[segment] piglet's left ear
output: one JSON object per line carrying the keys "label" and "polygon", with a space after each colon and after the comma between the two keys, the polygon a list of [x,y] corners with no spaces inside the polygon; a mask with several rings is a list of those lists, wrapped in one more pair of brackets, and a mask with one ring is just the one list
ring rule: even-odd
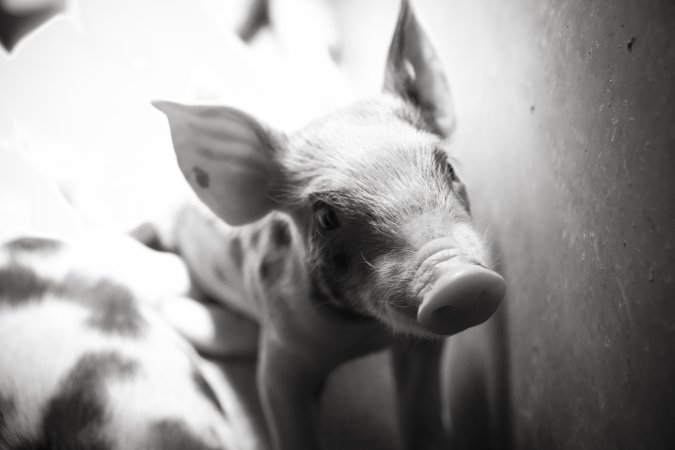
{"label": "piglet's left ear", "polygon": [[249,115],[233,108],[217,106],[193,106],[164,101],[156,101],[152,104],[167,115],[169,122],[173,144],[181,171],[199,198],[219,216],[231,225],[242,225],[260,219],[278,205],[271,196],[280,175],[274,154],[282,145],[281,135],[268,128]]}
{"label": "piglet's left ear", "polygon": [[432,131],[445,139],[452,133],[455,126],[455,117],[452,104],[452,96],[439,59],[428,38],[415,16],[408,0],[402,0],[399,16],[390,47],[386,66],[384,91],[397,95],[411,102],[420,109],[426,123]]}

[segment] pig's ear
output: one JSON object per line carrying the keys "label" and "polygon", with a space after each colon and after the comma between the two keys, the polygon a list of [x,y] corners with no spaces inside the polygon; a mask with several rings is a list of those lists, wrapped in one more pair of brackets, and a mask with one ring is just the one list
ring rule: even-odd
{"label": "pig's ear", "polygon": [[270,195],[279,175],[273,155],[283,140],[247,114],[232,108],[217,106],[189,106],[166,101],[154,101],[153,105],[165,114],[169,121],[173,144],[180,169],[194,191],[216,214],[231,225],[241,225],[252,222],[264,216],[276,206]]}
{"label": "pig's ear", "polygon": [[386,66],[384,91],[400,96],[416,105],[421,111],[426,123],[432,131],[445,138],[451,134],[455,125],[455,118],[452,103],[452,96],[439,59],[427,36],[417,20],[408,0],[402,0],[399,16],[390,47]]}

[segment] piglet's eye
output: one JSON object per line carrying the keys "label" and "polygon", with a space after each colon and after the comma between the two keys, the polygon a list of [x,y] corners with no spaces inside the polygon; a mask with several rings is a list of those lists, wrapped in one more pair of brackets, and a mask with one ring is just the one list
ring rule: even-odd
{"label": "piglet's eye", "polygon": [[326,231],[331,231],[336,229],[340,226],[340,222],[338,217],[336,213],[333,208],[326,204],[322,202],[316,206],[315,213],[315,218],[319,228]]}

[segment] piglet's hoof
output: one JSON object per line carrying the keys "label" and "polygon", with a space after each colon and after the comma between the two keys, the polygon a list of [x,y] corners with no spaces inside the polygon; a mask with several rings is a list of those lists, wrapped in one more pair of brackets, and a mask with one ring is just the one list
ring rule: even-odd
{"label": "piglet's hoof", "polygon": [[506,281],[496,272],[474,264],[457,263],[447,270],[436,282],[434,286],[425,296],[418,310],[418,321],[422,327],[433,333],[443,335],[450,335],[458,333],[470,327],[478,325],[490,318],[498,307],[505,293],[506,287]]}

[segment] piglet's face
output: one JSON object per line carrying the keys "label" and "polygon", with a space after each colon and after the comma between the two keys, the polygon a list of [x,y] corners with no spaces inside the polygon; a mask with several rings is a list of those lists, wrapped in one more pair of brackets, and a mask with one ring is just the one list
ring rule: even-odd
{"label": "piglet's face", "polygon": [[[314,123],[288,140],[289,150],[282,161],[287,174],[286,187],[293,197],[286,203],[294,205],[290,210],[304,237],[309,260],[308,266],[319,297],[337,307],[379,319],[397,331],[414,334],[451,334],[484,321],[493,313],[503,293],[503,280],[495,274],[496,280],[489,281],[490,260],[484,241],[472,226],[466,192],[448,155],[446,140],[420,125],[421,115],[407,103],[394,96],[383,97],[353,106]],[[448,279],[453,277],[475,286],[459,286],[463,292],[453,292]],[[425,308],[442,311],[431,314]],[[495,295],[489,296],[489,290],[496,290]]]}
{"label": "piglet's face", "polygon": [[168,102],[154,104],[168,116],[179,166],[196,193],[213,211],[230,224],[241,225],[255,221],[275,209],[291,214],[300,232],[314,296],[338,308],[380,320],[398,332],[424,336],[452,334],[485,321],[496,309],[505,291],[504,279],[489,269],[490,261],[484,242],[471,223],[467,195],[448,155],[447,140],[454,128],[451,96],[437,56],[405,0],[390,47],[383,95],[336,112],[313,123],[294,135],[284,136],[242,112],[228,107],[186,106]]}

